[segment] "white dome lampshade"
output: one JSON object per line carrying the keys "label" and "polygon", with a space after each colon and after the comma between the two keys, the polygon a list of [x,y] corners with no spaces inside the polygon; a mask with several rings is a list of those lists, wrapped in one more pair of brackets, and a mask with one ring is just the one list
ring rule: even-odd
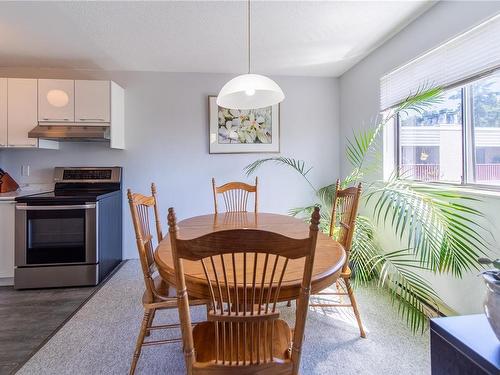
{"label": "white dome lampshade", "polygon": [[284,94],[278,84],[268,77],[256,74],[244,74],[236,77],[227,82],[220,91],[216,101],[218,106],[230,109],[254,109],[268,107],[279,103],[284,100]]}

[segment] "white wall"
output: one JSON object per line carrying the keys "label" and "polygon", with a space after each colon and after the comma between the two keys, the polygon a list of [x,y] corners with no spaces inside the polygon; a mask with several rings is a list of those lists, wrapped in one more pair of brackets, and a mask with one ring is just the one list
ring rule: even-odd
{"label": "white wall", "polygon": [[[211,185],[212,175],[220,183],[231,180],[244,180],[243,167],[265,154],[248,154],[208,155],[208,95],[214,95],[231,76],[216,74],[196,74],[64,71],[24,69],[0,69],[0,77],[19,77],[112,79],[126,89],[126,150],[111,150],[103,144],[93,143],[61,143],[61,150],[0,150],[0,165],[21,182],[51,182],[53,166],[95,166],[118,165],[124,167],[124,187],[147,193],[151,182],[156,182],[160,193],[160,202],[164,216],[169,206],[175,206],[178,219],[213,212]],[[310,176],[316,184],[326,184],[339,176],[339,157],[338,140],[339,136],[338,79],[332,78],[274,77],[285,93],[286,99],[281,105],[281,154],[306,160],[316,167]],[[258,172],[260,183],[259,207],[261,211],[286,213],[289,208],[311,202],[312,191],[292,172],[274,167],[265,167]],[[135,242],[127,203],[124,196],[124,257],[136,257]],[[31,177],[20,178],[20,170],[23,163],[31,166]]]}
{"label": "white wall", "polygon": [[[369,125],[379,110],[379,80],[382,75],[486,19],[500,11],[500,2],[460,2],[444,1],[437,4],[343,75],[340,79],[341,137],[341,150],[345,149],[345,138],[352,136],[352,131]],[[469,313],[480,312],[484,293],[481,279],[476,277],[477,271],[469,274],[461,281],[442,276],[433,278],[433,284],[438,293],[450,307],[460,313]],[[498,232],[498,227],[491,223],[499,222],[500,196],[487,195],[480,197],[485,201],[477,206],[487,215],[484,225],[493,232]],[[398,248],[394,238],[389,237],[389,231],[380,231],[387,249]],[[341,171],[344,176],[350,171],[349,163],[341,156]],[[497,245],[492,245],[491,251],[500,257]],[[376,178],[382,178],[382,167]]]}

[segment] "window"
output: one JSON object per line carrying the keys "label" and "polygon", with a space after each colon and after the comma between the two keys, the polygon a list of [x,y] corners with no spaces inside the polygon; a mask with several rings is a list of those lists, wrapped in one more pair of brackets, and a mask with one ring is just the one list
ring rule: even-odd
{"label": "window", "polygon": [[384,160],[383,164],[384,176],[390,176],[396,163],[400,178],[424,181],[434,181],[461,184],[470,184],[500,186],[500,44],[497,39],[500,34],[500,12],[483,22],[470,28],[387,73],[380,78],[380,110],[386,111],[402,102],[408,95],[430,85],[446,88],[442,102],[422,113],[403,113],[384,130]]}
{"label": "window", "polygon": [[500,186],[500,71],[480,79],[474,80],[465,85],[445,91],[440,103],[421,113],[400,113],[397,123],[397,140],[398,169],[400,178],[424,181],[434,181],[467,184],[495,185]]}
{"label": "window", "polygon": [[471,115],[471,141],[473,152],[472,165],[473,163],[473,182],[480,184],[500,185],[500,73],[496,74],[477,81],[470,85]]}
{"label": "window", "polygon": [[463,126],[462,113],[462,89],[455,89],[444,92],[443,101],[430,110],[420,114],[412,113],[401,113],[399,120],[399,134],[400,176],[406,178],[427,181],[461,182],[462,174],[462,133]]}

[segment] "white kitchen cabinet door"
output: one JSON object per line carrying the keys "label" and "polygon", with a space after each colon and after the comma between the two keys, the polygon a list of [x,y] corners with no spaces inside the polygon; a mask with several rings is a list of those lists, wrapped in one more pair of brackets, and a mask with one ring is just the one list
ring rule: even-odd
{"label": "white kitchen cabinet door", "polygon": [[[15,219],[15,201],[0,201],[0,280],[0,285],[12,285],[14,275],[15,233],[15,229],[14,225]],[[7,277],[10,280],[6,280]]]}
{"label": "white kitchen cabinet door", "polygon": [[6,147],[7,145],[7,102],[7,78],[0,78],[0,147]]}
{"label": "white kitchen cabinet door", "polygon": [[28,138],[28,132],[37,126],[37,79],[20,79],[8,78],[7,82],[8,90],[7,116],[8,130],[8,147],[38,147],[38,140],[35,138]]}
{"label": "white kitchen cabinet door", "polygon": [[75,80],[75,122],[96,123],[110,123],[110,81],[88,80]]}
{"label": "white kitchen cabinet door", "polygon": [[75,122],[75,109],[74,80],[44,79],[38,79],[38,122],[62,123]]}

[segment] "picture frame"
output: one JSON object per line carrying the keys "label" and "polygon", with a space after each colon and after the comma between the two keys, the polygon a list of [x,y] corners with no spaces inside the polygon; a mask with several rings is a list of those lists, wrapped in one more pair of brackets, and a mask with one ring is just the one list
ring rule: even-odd
{"label": "picture frame", "polygon": [[238,153],[280,153],[280,104],[264,108],[247,110],[230,110],[218,106],[216,102],[216,96],[208,96],[209,112],[209,154]]}

